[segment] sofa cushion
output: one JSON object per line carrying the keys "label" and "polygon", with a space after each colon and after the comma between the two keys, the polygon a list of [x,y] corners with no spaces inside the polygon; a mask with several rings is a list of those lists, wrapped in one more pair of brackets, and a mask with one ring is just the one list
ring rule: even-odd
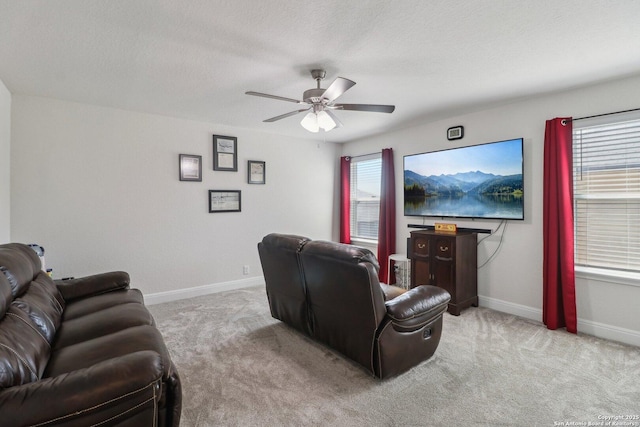
{"label": "sofa cushion", "polygon": [[154,319],[148,310],[144,305],[137,303],[125,303],[117,306],[111,307],[63,322],[58,332],[54,346],[57,349],[110,334],[116,332],[135,326],[148,325],[154,325]]}
{"label": "sofa cushion", "polygon": [[128,273],[121,271],[112,271],[79,278],[75,278],[67,280],[57,280],[56,284],[63,297],[67,301],[89,297],[122,289],[128,289],[130,285],[130,277]]}
{"label": "sofa cushion", "polygon": [[45,369],[50,353],[50,345],[60,323],[63,309],[63,301],[52,280],[40,270],[40,259],[29,246],[18,244],[7,244],[0,247],[0,319],[0,388],[20,385],[38,380]]}
{"label": "sofa cushion", "polygon": [[18,291],[18,281],[16,277],[4,266],[0,264],[0,273],[4,278],[9,287],[9,291],[11,298],[9,298],[9,302],[13,301],[13,297]]}
{"label": "sofa cushion", "polygon": [[0,268],[9,281],[11,285],[14,298],[23,294],[26,290],[31,282],[41,271],[41,262],[35,251],[25,245],[15,243],[11,243],[0,246],[0,266],[5,268]]}
{"label": "sofa cushion", "polygon": [[81,299],[77,299],[67,303],[63,315],[63,321],[74,319],[97,311],[127,303],[134,303],[143,304],[143,294],[137,289],[123,289]]}
{"label": "sofa cushion", "polygon": [[57,349],[53,351],[43,376],[48,377],[56,376],[92,366],[103,361],[139,351],[150,350],[160,354],[165,368],[165,380],[170,374],[171,360],[160,332],[154,326],[145,325],[132,327],[107,335]]}
{"label": "sofa cushion", "polygon": [[20,385],[38,380],[42,375],[47,363],[50,352],[50,346],[45,336],[34,325],[28,314],[11,305],[0,322],[0,389]]}
{"label": "sofa cushion", "polygon": [[49,343],[52,343],[61,321],[64,303],[50,277],[42,271],[30,284],[28,290],[22,296],[15,299],[12,304],[16,308],[25,312],[36,327]]}
{"label": "sofa cushion", "polygon": [[0,272],[0,319],[2,319],[11,304],[12,300],[13,300],[11,290],[11,286],[8,280],[5,275]]}

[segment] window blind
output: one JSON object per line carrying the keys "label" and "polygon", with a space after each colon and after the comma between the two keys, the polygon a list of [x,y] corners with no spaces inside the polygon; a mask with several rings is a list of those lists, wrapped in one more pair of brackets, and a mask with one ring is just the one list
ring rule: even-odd
{"label": "window blind", "polygon": [[369,156],[365,156],[357,158],[352,158],[350,174],[350,194],[351,202],[350,217],[351,237],[373,240],[378,240],[378,232],[380,197],[381,169],[381,158],[380,154]]}
{"label": "window blind", "polygon": [[575,122],[573,134],[575,265],[640,272],[640,118],[631,120],[596,124],[579,124]]}

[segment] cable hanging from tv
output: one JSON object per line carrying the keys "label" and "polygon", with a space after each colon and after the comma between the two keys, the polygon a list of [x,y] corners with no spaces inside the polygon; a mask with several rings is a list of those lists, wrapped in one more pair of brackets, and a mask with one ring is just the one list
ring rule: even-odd
{"label": "cable hanging from tv", "polygon": [[500,249],[503,243],[504,234],[505,234],[507,226],[507,220],[502,220],[498,226],[495,231],[479,240],[477,243],[478,246],[485,240],[493,235],[499,231],[502,226],[502,231],[500,237],[497,248],[494,251],[488,258],[486,261],[477,267],[478,270],[482,268],[486,265],[496,256]]}

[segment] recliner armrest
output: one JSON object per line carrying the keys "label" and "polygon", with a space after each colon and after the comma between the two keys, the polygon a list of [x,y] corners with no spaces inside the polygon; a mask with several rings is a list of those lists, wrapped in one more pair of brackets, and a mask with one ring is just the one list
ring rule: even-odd
{"label": "recliner armrest", "polygon": [[55,284],[65,300],[68,301],[79,298],[100,294],[111,291],[123,289],[128,289],[130,285],[130,278],[128,273],[121,271],[111,272],[93,275],[75,279],[65,280],[55,280]]}
{"label": "recliner armrest", "polygon": [[429,322],[446,310],[452,296],[445,290],[436,286],[426,285],[420,285],[390,300],[385,302],[387,310],[387,315],[391,320],[395,329],[401,331],[409,331],[414,330]]}

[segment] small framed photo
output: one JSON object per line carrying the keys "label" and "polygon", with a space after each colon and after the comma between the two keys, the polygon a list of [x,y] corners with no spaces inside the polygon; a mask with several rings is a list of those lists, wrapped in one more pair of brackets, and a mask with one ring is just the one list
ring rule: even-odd
{"label": "small framed photo", "polygon": [[248,160],[248,184],[265,184],[265,180],[266,164],[264,161],[260,161]]}
{"label": "small framed photo", "polygon": [[213,135],[213,150],[214,156],[213,169],[217,171],[237,171],[237,138],[227,136]]}
{"label": "small framed photo", "polygon": [[209,190],[209,213],[224,212],[241,212],[241,190]]}
{"label": "small framed photo", "polygon": [[179,177],[180,181],[195,181],[202,182],[202,156],[196,155],[183,154],[179,154]]}

